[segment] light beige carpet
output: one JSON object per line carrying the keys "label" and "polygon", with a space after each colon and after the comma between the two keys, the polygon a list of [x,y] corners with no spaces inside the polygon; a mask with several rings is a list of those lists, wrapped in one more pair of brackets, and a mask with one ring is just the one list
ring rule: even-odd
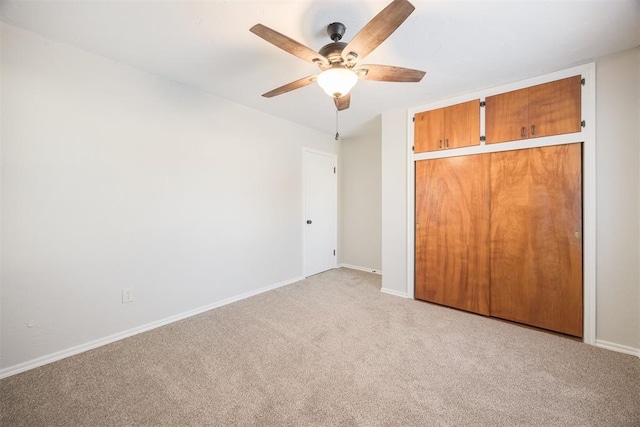
{"label": "light beige carpet", "polygon": [[201,315],[0,381],[1,426],[230,425],[363,425],[415,426],[420,425],[566,425],[640,426],[640,359],[604,350],[558,336],[446,308],[382,294],[379,276],[348,269],[338,269]]}

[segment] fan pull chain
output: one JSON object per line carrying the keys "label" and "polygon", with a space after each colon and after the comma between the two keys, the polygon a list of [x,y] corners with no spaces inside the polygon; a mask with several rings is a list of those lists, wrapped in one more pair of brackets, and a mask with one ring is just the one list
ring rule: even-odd
{"label": "fan pull chain", "polygon": [[339,124],[338,119],[338,114],[339,112],[336,108],[336,131],[335,140],[338,141],[339,139],[339,133],[338,128]]}

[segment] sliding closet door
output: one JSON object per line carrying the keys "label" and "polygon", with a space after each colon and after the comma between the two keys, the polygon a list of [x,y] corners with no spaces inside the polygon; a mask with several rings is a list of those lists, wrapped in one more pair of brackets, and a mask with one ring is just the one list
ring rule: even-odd
{"label": "sliding closet door", "polygon": [[491,315],[575,336],[582,336],[583,323],[582,272],[582,210],[581,143],[512,151],[491,154]]}
{"label": "sliding closet door", "polygon": [[420,161],[416,162],[416,175],[415,286],[415,298],[482,314],[489,315],[489,197],[490,181],[489,170],[490,154],[481,154]]}

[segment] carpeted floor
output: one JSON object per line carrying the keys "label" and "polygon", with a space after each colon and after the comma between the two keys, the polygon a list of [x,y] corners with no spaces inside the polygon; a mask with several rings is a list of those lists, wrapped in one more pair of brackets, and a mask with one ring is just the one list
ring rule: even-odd
{"label": "carpeted floor", "polygon": [[640,359],[590,346],[562,337],[450,309],[382,294],[379,275],[341,268],[224,307],[0,381],[0,426],[242,425],[319,425],[406,426],[429,425],[566,425],[640,426]]}

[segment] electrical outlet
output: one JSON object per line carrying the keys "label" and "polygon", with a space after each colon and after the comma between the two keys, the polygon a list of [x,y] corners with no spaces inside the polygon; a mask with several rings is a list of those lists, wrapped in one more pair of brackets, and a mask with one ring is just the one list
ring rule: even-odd
{"label": "electrical outlet", "polygon": [[134,301],[134,295],[133,288],[123,288],[122,291],[122,303],[128,303]]}

